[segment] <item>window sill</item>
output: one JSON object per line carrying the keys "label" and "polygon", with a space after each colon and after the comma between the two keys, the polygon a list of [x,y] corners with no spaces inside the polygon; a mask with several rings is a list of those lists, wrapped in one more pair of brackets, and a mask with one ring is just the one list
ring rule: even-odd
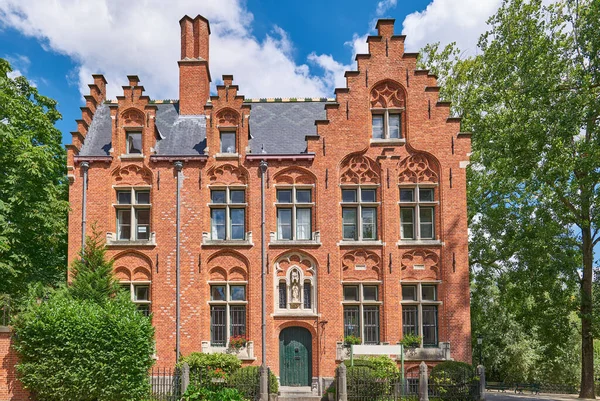
{"label": "window sill", "polygon": [[116,240],[116,234],[111,232],[107,232],[106,237],[106,246],[115,247],[130,247],[145,246],[152,247],[156,246],[156,237],[155,232],[151,232],[149,240]]}
{"label": "window sill", "polygon": [[322,245],[321,242],[314,240],[273,240],[267,245],[270,247],[293,247],[297,246],[310,247],[318,247]]}
{"label": "window sill", "polygon": [[270,316],[274,318],[298,317],[312,318],[316,318],[321,316],[320,315],[315,313],[311,310],[312,311],[302,312],[294,312],[290,310],[285,312],[280,310],[280,311],[271,314]]}
{"label": "window sill", "polygon": [[426,246],[442,246],[445,244],[444,243],[438,240],[401,240],[397,242],[397,246],[400,247]]}
{"label": "window sill", "polygon": [[254,246],[253,242],[246,240],[206,240],[202,242],[202,246],[205,247],[215,246],[224,247],[249,247]]}
{"label": "window sill", "polygon": [[142,160],[144,159],[144,155],[142,154],[122,154],[120,157],[120,159],[125,160]]}
{"label": "window sill", "polygon": [[238,160],[239,158],[239,154],[237,153],[219,153],[215,154],[215,159],[220,160]]}
{"label": "window sill", "polygon": [[[446,342],[439,342],[437,346],[425,346],[414,348],[404,348],[404,357],[405,361],[440,361],[451,360],[451,354],[450,343]],[[399,355],[397,360],[400,360]]]}
{"label": "window sill", "polygon": [[352,247],[356,246],[365,247],[377,247],[385,245],[382,241],[378,240],[364,240],[358,241],[342,240],[337,243],[337,246],[342,247]]}
{"label": "window sill", "polygon": [[379,139],[371,138],[370,140],[370,144],[376,146],[391,146],[389,145],[396,146],[403,146],[406,142],[406,140],[402,138],[383,139]]}
{"label": "window sill", "polygon": [[0,333],[10,333],[11,331],[11,327],[7,326],[4,326],[0,325]]}

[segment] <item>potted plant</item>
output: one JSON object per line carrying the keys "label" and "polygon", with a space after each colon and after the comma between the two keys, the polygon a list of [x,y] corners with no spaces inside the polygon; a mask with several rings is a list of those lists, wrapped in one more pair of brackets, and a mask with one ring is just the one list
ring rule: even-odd
{"label": "potted plant", "polygon": [[350,347],[352,345],[360,345],[362,342],[361,338],[353,335],[349,335],[344,338],[344,344],[346,347]]}
{"label": "potted plant", "polygon": [[326,392],[328,401],[335,401],[336,389],[333,383],[327,388]]}
{"label": "potted plant", "polygon": [[246,346],[247,342],[247,340],[244,336],[238,335],[230,338],[229,344],[229,348],[237,352],[238,351],[242,348]]}
{"label": "potted plant", "polygon": [[412,349],[417,348],[421,345],[421,340],[422,340],[421,336],[416,335],[412,334],[408,333],[410,334],[405,334],[400,342],[404,347]]}

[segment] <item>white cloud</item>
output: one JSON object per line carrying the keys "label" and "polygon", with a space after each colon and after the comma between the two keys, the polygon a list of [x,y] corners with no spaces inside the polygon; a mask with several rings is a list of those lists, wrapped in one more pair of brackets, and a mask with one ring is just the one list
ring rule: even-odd
{"label": "white cloud", "polygon": [[18,77],[23,75],[20,70],[16,69],[16,70],[11,71],[7,73],[7,77],[11,79],[14,79]]}
{"label": "white cloud", "polygon": [[389,9],[394,8],[397,4],[397,0],[383,0],[378,2],[377,7],[375,13],[377,17],[382,17]]}
{"label": "white cloud", "polygon": [[5,0],[0,3],[0,25],[10,26],[29,36],[40,39],[46,48],[69,56],[78,64],[77,70],[68,75],[83,93],[87,93],[92,73],[103,73],[109,82],[108,96],[112,98],[123,92],[120,87],[126,84],[126,74],[138,74],[150,97],[157,98],[178,98],[178,61],[180,54],[179,19],[186,14],[193,17],[199,13],[209,19],[211,25],[210,66],[214,84],[224,74],[232,74],[242,93],[250,97],[280,97],[328,96],[333,85],[331,73],[322,77],[313,75],[307,65],[295,63],[292,56],[293,44],[285,31],[277,26],[263,39],[255,38],[251,32],[252,15],[241,0],[183,0],[166,4],[163,0],[145,0],[144,4],[114,0],[97,0],[92,2],[72,0],[58,0],[43,2],[32,0]]}
{"label": "white cloud", "polygon": [[407,35],[405,44],[408,51],[417,51],[428,43],[440,42],[444,45],[456,41],[459,48],[469,54],[474,54],[479,37],[487,28],[486,20],[495,13],[501,4],[501,0],[433,0],[424,11],[412,13],[406,17],[403,23],[403,34]]}
{"label": "white cloud", "polygon": [[30,65],[31,65],[31,61],[27,56],[19,54],[15,54],[9,55],[8,54],[3,57],[10,63],[13,70],[21,70],[25,73],[27,73]]}

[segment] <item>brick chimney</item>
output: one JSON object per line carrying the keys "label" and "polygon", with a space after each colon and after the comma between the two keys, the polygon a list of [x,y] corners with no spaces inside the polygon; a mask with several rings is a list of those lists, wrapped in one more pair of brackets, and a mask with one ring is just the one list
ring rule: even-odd
{"label": "brick chimney", "polygon": [[203,113],[203,107],[206,103],[210,94],[209,47],[209,38],[210,32],[209,21],[199,14],[193,19],[186,15],[180,20],[181,34],[181,60],[178,61],[179,67],[179,109],[180,115],[197,115]]}

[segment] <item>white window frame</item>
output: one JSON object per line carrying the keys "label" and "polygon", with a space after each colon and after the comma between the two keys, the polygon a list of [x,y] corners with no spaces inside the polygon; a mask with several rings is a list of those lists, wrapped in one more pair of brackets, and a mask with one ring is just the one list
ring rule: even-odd
{"label": "white window frame", "polygon": [[[314,204],[315,206],[314,197],[315,195],[314,186],[310,185],[278,186],[276,188],[276,200],[275,204],[276,208],[276,235],[277,241],[311,241],[314,239],[313,228]],[[310,210],[310,217],[309,238],[298,239],[298,230],[297,209],[303,209]],[[284,209],[291,209],[291,239],[285,239],[281,237],[279,222],[279,210]],[[277,198],[278,192],[282,190],[287,190],[291,191],[291,203],[287,203],[279,202]],[[297,190],[306,190],[310,191],[310,202],[297,202]]]}
{"label": "white window frame", "polygon": [[[233,185],[229,186],[209,186],[210,194],[210,202],[208,203],[209,211],[210,231],[209,238],[213,241],[247,241],[247,235],[247,186],[240,186]],[[231,239],[232,229],[231,209],[244,209],[244,228],[243,226],[244,237],[240,239]],[[225,238],[223,239],[213,238],[213,227],[212,212],[217,209],[225,210]],[[225,191],[225,203],[212,203],[212,191]],[[244,191],[244,203],[231,203],[231,191]]]}
{"label": "white window frame", "polygon": [[[229,344],[231,336],[231,325],[230,306],[245,306],[245,335],[247,340],[248,338],[248,281],[209,281],[209,295],[208,299],[209,309],[209,318],[210,332],[212,332],[212,321],[211,312],[212,306],[226,306],[225,310],[226,328],[225,332],[226,338],[226,346],[212,345],[212,334],[210,339],[211,347],[220,348],[226,348]],[[231,286],[244,286],[245,301],[235,301],[231,300]],[[225,286],[225,301],[212,300],[212,286]]]}
{"label": "white window frame", "polygon": [[[402,131],[403,127],[403,116],[404,108],[372,108],[371,111],[372,118],[371,125],[371,140],[403,140],[403,135]],[[377,138],[373,137],[373,116],[382,114],[383,118],[383,138]],[[398,137],[394,138],[390,137],[390,131],[389,118],[390,114],[397,115],[399,116],[399,128]]]}
{"label": "white window frame", "polygon": [[[116,235],[117,241],[144,241],[148,242],[152,240],[151,230],[152,226],[152,215],[151,211],[152,207],[152,194],[151,187],[115,187],[116,202],[112,205],[115,207],[116,217]],[[149,221],[147,227],[147,234],[148,238],[144,239],[138,239],[138,221],[136,211],[140,210],[148,210],[149,216]],[[120,211],[124,210],[130,211],[130,219],[129,223],[130,229],[130,234],[129,239],[121,239],[120,220]],[[127,204],[123,204],[119,203],[118,196],[119,192],[126,192],[130,190],[131,203]],[[137,192],[148,192],[150,202],[147,204],[138,204],[136,196]]]}
{"label": "white window frame", "polygon": [[[148,312],[147,317],[152,313],[152,288],[151,281],[145,281],[139,280],[141,281],[120,281],[119,283],[122,287],[129,286],[130,298],[131,300],[136,306],[141,305],[148,305]],[[148,300],[136,300],[135,287],[139,286],[148,286]]]}
{"label": "white window frame", "polygon": [[[437,236],[436,212],[440,202],[435,200],[439,195],[437,194],[438,188],[437,184],[403,184],[399,186],[398,198],[400,229],[400,238],[402,241],[425,240],[436,240]],[[422,237],[421,229],[420,208],[432,208],[432,237]],[[402,209],[412,209],[413,213],[413,238],[408,238],[402,235]],[[429,189],[433,190],[433,201],[420,201],[420,189]],[[408,202],[402,201],[400,197],[402,190],[413,190],[413,202]]]}
{"label": "white window frame", "polygon": [[[143,142],[144,144],[143,131],[140,129],[127,129],[125,132],[125,154],[128,155],[140,156],[143,155]],[[139,153],[133,152],[135,153],[131,153],[129,147],[129,137],[133,134],[139,134],[140,136],[140,151]]]}
{"label": "white window frame", "polygon": [[[344,337],[345,335],[345,327],[346,325],[344,315],[345,308],[349,306],[358,306],[359,312],[359,328],[361,343],[365,345],[364,306],[378,306],[378,321],[379,325],[378,330],[378,344],[381,343],[381,316],[383,303],[381,300],[381,291],[382,283],[378,281],[374,282],[350,282],[344,281],[342,284],[342,327],[344,331]],[[358,287],[358,300],[352,300],[346,301],[344,298],[344,287]],[[364,287],[370,287],[372,286],[377,288],[377,300],[368,300],[364,299]]]}
{"label": "white window frame", "polygon": [[[237,154],[238,152],[238,140],[237,129],[233,128],[220,128],[219,131],[219,153],[225,155],[230,155]],[[234,136],[234,148],[233,152],[229,152],[226,148],[223,152],[223,147],[222,136],[224,134],[233,134]]]}
{"label": "white window frame", "polygon": [[[379,217],[379,207],[381,202],[376,200],[380,198],[378,192],[379,186],[367,185],[355,185],[351,186],[343,185],[341,188],[341,201],[340,203],[342,207],[342,241],[377,241],[379,237],[379,229],[378,225]],[[344,224],[343,217],[344,209],[356,209],[356,220],[357,234],[355,238],[344,238]],[[375,220],[374,224],[375,228],[375,234],[374,238],[363,238],[363,208],[368,209],[375,209]],[[357,195],[356,202],[344,202],[343,197],[343,190],[355,190]],[[362,202],[362,190],[374,190],[376,202]]]}
{"label": "white window frame", "polygon": [[[420,346],[424,347],[423,324],[423,306],[437,306],[436,331],[436,335],[437,345],[432,345],[428,344],[427,346],[432,348],[439,347],[440,341],[439,335],[440,325],[440,307],[442,303],[439,299],[440,282],[405,281],[401,283],[401,290],[400,294],[401,298],[401,306],[417,306],[417,335],[421,336],[421,342]],[[412,286],[416,288],[416,292],[417,300],[404,300],[402,297],[402,287],[406,286]],[[435,287],[435,293],[436,295],[435,300],[423,300],[422,293],[422,286],[430,286]],[[404,336],[403,324],[401,330]]]}

